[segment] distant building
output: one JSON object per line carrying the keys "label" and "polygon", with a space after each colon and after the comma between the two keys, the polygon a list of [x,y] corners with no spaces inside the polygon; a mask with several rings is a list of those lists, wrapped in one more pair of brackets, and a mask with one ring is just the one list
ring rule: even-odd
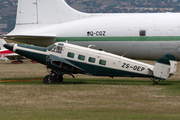
{"label": "distant building", "polygon": [[177,2],[179,0],[172,0],[173,2]]}
{"label": "distant building", "polygon": [[0,29],[5,28],[7,28],[7,24],[0,24]]}

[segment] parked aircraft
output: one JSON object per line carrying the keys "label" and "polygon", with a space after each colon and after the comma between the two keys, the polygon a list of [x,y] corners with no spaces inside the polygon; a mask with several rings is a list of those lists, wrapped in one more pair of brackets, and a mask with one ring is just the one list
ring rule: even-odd
{"label": "parked aircraft", "polygon": [[156,60],[165,54],[170,53],[174,55],[178,61],[180,58],[180,13],[112,13],[105,13],[107,14],[99,13],[83,13],[76,10],[68,6],[64,0],[18,0],[18,5],[16,21],[16,25],[14,30],[5,36],[5,38],[41,46],[47,46],[55,42],[61,42],[67,40],[71,43],[83,46],[87,46],[90,44],[96,45],[95,49],[101,49],[115,54],[122,55],[127,52],[126,57],[138,59],[147,59]]}
{"label": "parked aircraft", "polygon": [[10,50],[28,58],[34,60],[47,66],[48,69],[50,69],[50,75],[45,76],[43,80],[44,84],[50,83],[54,83],[54,81],[57,81],[62,82],[63,80],[63,75],[65,74],[69,74],[73,76],[72,74],[85,74],[97,76],[121,77],[147,77],[152,78],[152,79],[156,84],[155,80],[164,80],[173,75],[176,71],[177,66],[177,62],[173,54],[167,54],[163,57],[162,57],[156,61],[158,62],[154,66],[144,63],[140,62],[110,53],[103,51],[93,49],[71,44],[66,42],[66,43],[62,42],[58,42],[54,44],[46,48],[46,47],[31,46],[27,45],[17,44],[4,44],[4,48],[5,47]]}
{"label": "parked aircraft", "polygon": [[20,59],[24,58],[16,53],[13,53],[13,52],[3,47],[3,45],[7,42],[3,39],[0,39],[0,49],[1,47],[0,54],[0,60],[5,60],[6,61],[10,59],[14,60],[16,60],[11,62],[14,63],[21,63],[24,62],[20,60]]}

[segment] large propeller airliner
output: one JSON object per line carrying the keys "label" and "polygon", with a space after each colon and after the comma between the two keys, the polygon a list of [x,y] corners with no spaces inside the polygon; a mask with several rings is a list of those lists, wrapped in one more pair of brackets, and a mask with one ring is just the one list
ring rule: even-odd
{"label": "large propeller airliner", "polygon": [[76,10],[67,5],[64,0],[18,0],[18,7],[17,11],[16,24],[14,30],[5,36],[4,38],[40,46],[47,46],[56,42],[62,42],[67,40],[71,43],[82,46],[95,45],[94,49],[100,49],[119,55],[123,55],[123,53],[127,57],[138,59],[147,59],[156,60],[161,57],[168,53],[173,54],[177,60],[180,60],[180,13],[112,13],[105,13],[107,14],[99,13],[83,13]]}

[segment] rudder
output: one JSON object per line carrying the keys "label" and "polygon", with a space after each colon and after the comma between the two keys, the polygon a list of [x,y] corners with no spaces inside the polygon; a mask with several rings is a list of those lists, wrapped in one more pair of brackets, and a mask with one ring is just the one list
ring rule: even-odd
{"label": "rudder", "polygon": [[83,18],[90,15],[89,14],[80,12],[72,8],[63,0],[18,0],[18,5],[16,21],[16,25],[27,24],[54,24],[61,23],[65,22],[82,18]]}
{"label": "rudder", "polygon": [[158,59],[155,65],[153,70],[153,74],[155,78],[160,80],[164,80],[171,76],[175,74],[177,67],[177,62],[175,56],[171,54],[166,54],[165,56]]}

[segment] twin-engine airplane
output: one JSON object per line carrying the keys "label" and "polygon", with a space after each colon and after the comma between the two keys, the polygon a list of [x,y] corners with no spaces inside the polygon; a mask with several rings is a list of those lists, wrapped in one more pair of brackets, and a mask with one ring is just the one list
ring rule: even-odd
{"label": "twin-engine airplane", "polygon": [[176,72],[177,64],[176,58],[171,54],[167,54],[163,57],[162,57],[156,61],[158,62],[154,66],[133,60],[124,57],[98,50],[93,49],[71,44],[66,42],[58,42],[54,44],[46,48],[47,47],[28,46],[30,45],[14,44],[15,43],[4,44],[4,47],[14,52],[26,57],[43,64],[47,66],[47,68],[51,69],[50,75],[45,76],[43,80],[45,84],[53,83],[56,81],[62,82],[63,80],[63,74],[70,74],[73,76],[72,74],[85,74],[97,76],[121,77],[147,77],[152,78],[153,82],[156,84],[155,80],[164,80],[171,76]]}
{"label": "twin-engine airplane", "polygon": [[4,37],[4,38],[22,42],[40,46],[48,46],[56,42],[61,42],[67,39],[71,43],[82,46],[87,46],[90,44],[96,45],[96,49],[101,49],[118,55],[122,55],[127,52],[126,57],[137,59],[147,59],[156,60],[161,57],[169,53],[173,54],[177,60],[180,60],[180,13],[108,13],[104,14],[85,13],[80,12],[68,6],[64,0],[18,0],[18,5],[15,29]]}

